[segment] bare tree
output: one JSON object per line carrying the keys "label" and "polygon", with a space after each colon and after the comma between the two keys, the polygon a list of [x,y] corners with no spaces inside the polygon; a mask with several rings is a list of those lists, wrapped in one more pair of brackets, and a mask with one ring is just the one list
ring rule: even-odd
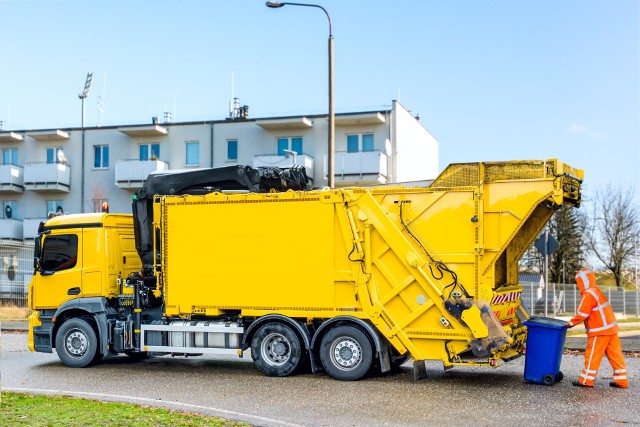
{"label": "bare tree", "polygon": [[597,191],[593,200],[592,215],[589,221],[587,244],[589,248],[597,258],[613,275],[617,286],[621,287],[624,269],[633,259],[636,240],[640,234],[640,210],[634,202],[634,189],[617,187],[610,184],[604,188]]}

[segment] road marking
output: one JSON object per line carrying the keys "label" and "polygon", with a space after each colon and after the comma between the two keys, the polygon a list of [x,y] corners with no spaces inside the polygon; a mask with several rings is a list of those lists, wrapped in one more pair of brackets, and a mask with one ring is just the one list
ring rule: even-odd
{"label": "road marking", "polygon": [[35,394],[54,395],[66,395],[81,398],[102,398],[111,401],[123,403],[130,403],[149,404],[152,406],[160,406],[165,408],[174,409],[180,408],[183,410],[189,409],[210,411],[216,416],[225,418],[234,417],[236,421],[251,423],[260,423],[259,425],[269,425],[293,427],[303,427],[302,425],[244,413],[205,406],[178,402],[173,402],[156,399],[138,397],[103,393],[79,392],[64,390],[38,389],[6,387],[2,387],[2,391],[9,392],[19,392]]}

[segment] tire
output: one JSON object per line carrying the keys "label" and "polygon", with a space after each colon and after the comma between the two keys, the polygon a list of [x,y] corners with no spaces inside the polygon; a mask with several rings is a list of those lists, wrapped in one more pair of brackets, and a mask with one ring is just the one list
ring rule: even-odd
{"label": "tire", "polygon": [[373,347],[367,335],[358,328],[351,326],[340,326],[331,330],[323,337],[320,348],[320,359],[324,369],[330,376],[337,380],[350,381],[358,380],[364,377],[372,366],[373,358]]}
{"label": "tire", "polygon": [[554,384],[556,380],[555,376],[551,375],[544,375],[542,380],[544,385],[550,386]]}
{"label": "tire", "polygon": [[91,325],[83,319],[76,318],[65,321],[60,328],[56,336],[56,351],[61,361],[69,367],[78,368],[88,367],[96,357],[96,353],[100,354],[97,348],[97,337]]}
{"label": "tire", "polygon": [[555,380],[556,384],[557,382],[561,382],[563,380],[564,376],[562,372],[560,370],[556,376]]}
{"label": "tire", "polygon": [[254,363],[259,371],[267,376],[276,377],[285,377],[297,373],[304,363],[306,353],[303,349],[301,342],[298,336],[289,326],[278,323],[267,323],[259,328],[252,339],[251,348],[251,352]]}

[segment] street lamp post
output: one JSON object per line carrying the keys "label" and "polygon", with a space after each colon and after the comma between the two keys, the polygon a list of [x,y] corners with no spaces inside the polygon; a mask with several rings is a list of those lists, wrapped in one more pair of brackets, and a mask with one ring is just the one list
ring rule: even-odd
{"label": "street lamp post", "polygon": [[328,124],[328,153],[327,157],[328,163],[328,168],[327,183],[330,188],[334,188],[334,167],[335,137],[335,119],[334,104],[333,59],[333,40],[331,20],[330,16],[326,9],[320,5],[303,3],[283,2],[267,1],[265,6],[272,8],[279,8],[287,5],[313,7],[321,9],[327,16],[329,27],[328,50],[328,95],[329,99]]}

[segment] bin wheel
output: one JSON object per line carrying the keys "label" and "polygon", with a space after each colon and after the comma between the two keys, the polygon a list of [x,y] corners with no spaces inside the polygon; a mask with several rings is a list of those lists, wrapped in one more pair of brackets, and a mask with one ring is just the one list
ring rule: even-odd
{"label": "bin wheel", "polygon": [[556,382],[561,382],[563,380],[564,376],[562,372],[560,370],[556,376],[555,381]]}
{"label": "bin wheel", "polygon": [[549,386],[554,384],[556,380],[556,377],[552,375],[544,375],[543,378],[543,384]]}

